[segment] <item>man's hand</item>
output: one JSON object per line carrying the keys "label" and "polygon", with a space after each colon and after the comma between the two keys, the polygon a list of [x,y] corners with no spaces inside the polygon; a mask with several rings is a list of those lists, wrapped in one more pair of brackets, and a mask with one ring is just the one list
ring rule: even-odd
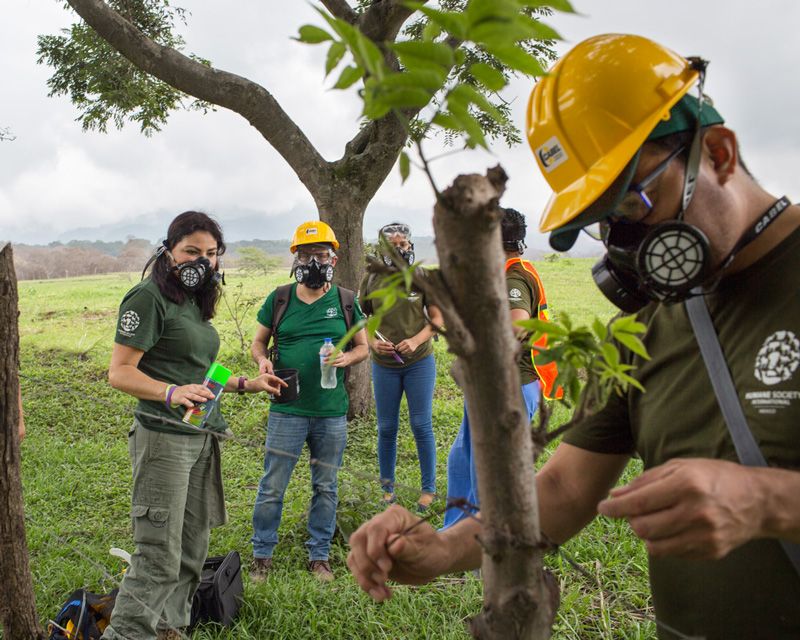
{"label": "man's hand", "polygon": [[440,536],[428,523],[422,523],[404,535],[400,535],[421,519],[398,505],[394,505],[360,526],[350,537],[351,549],[347,559],[347,564],[361,588],[378,602],[391,598],[392,592],[386,584],[388,578],[406,584],[424,584],[446,570],[448,551]]}
{"label": "man's hand", "polygon": [[266,374],[264,373],[273,374],[274,372],[274,366],[271,360],[268,357],[260,356],[257,361],[259,368],[259,374]]}
{"label": "man's hand", "polygon": [[763,535],[765,497],[752,468],[726,461],[705,459],[673,459],[663,465],[650,469],[627,485],[612,490],[609,498],[598,503],[598,512],[605,516],[628,519],[632,529],[645,543],[650,554],[654,556],[675,556],[688,558],[719,559],[749,540]]}

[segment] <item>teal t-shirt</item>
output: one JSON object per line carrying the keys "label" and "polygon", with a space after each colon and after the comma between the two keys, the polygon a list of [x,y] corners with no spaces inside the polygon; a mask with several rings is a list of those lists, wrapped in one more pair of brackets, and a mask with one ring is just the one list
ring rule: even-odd
{"label": "teal t-shirt", "polygon": [[[277,331],[278,359],[273,363],[275,369],[293,368],[298,370],[300,391],[297,400],[285,403],[272,403],[270,410],[279,413],[307,416],[332,417],[346,415],[349,404],[348,396],[344,385],[344,369],[336,368],[337,386],[333,389],[322,389],[319,351],[326,338],[331,338],[335,345],[347,332],[337,286],[333,285],[322,297],[310,304],[297,299],[296,291],[297,285],[293,284],[286,309]],[[268,328],[272,326],[273,305],[276,292],[272,291],[257,314],[258,323]],[[357,303],[353,305],[352,324],[364,319],[363,313]]]}
{"label": "teal t-shirt", "polygon": [[[182,385],[202,383],[206,372],[217,356],[220,344],[218,333],[211,323],[202,319],[201,311],[190,295],[180,306],[166,298],[150,277],[133,287],[124,297],[120,306],[115,336],[115,343],[144,351],[137,368],[151,378],[170,384]],[[139,400],[136,417],[144,427],[157,431],[194,435],[195,431],[158,420],[159,416],[180,422],[186,410],[182,407],[168,409],[163,401]],[[212,411],[207,424],[210,429],[224,430],[227,426],[217,407]]]}

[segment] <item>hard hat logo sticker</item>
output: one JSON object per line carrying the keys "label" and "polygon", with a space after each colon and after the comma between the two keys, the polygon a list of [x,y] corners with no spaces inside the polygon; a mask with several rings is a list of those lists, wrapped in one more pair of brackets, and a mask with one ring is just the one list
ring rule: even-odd
{"label": "hard hat logo sticker", "polygon": [[566,153],[557,138],[553,136],[537,149],[536,153],[545,172],[549,172],[564,163],[568,158]]}

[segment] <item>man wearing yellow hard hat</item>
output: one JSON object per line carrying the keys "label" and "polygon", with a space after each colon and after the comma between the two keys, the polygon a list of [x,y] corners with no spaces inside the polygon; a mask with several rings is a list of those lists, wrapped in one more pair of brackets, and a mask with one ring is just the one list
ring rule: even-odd
{"label": "man wearing yellow hard hat", "polygon": [[262,372],[273,372],[288,383],[288,387],[272,399],[269,409],[265,450],[264,473],[260,481],[253,514],[253,558],[250,569],[250,580],[261,582],[273,568],[273,552],[278,540],[284,496],[295,466],[306,444],[310,453],[312,495],[308,512],[308,568],[315,577],[324,582],[333,581],[334,575],[329,562],[330,545],[335,531],[338,496],[338,469],[341,465],[346,442],[348,395],[344,383],[344,369],[368,357],[367,332],[361,328],[352,339],[352,348],[334,355],[330,353],[352,326],[364,318],[353,292],[332,283],[339,245],[332,228],[322,221],[310,221],[297,226],[289,250],[294,257],[291,274],[296,282],[280,286],[269,294],[257,315],[258,324],[251,348],[252,357]]}
{"label": "man wearing yellow hard hat", "polygon": [[[539,168],[554,191],[539,225],[556,249],[567,250],[584,229],[603,241],[607,252],[591,272],[604,294],[624,311],[635,311],[648,328],[644,340],[652,359],[623,354],[647,393],[632,389],[571,430],[536,477],[542,531],[559,543],[578,533],[597,513],[625,519],[647,546],[659,638],[800,638],[800,371],[800,208],[763,190],[742,163],[737,138],[701,91],[707,64],[699,59],[687,59],[643,37],[606,34],[586,40],[567,53],[534,88],[529,104],[527,134]],[[482,552],[475,540],[481,524],[472,518],[440,535],[422,523],[399,544],[387,546],[387,539],[416,521],[416,516],[394,506],[353,533],[348,563],[360,585],[379,601],[391,596],[386,579],[420,583],[443,573],[479,566]],[[642,458],[646,472],[627,486],[611,490],[633,454]]]}

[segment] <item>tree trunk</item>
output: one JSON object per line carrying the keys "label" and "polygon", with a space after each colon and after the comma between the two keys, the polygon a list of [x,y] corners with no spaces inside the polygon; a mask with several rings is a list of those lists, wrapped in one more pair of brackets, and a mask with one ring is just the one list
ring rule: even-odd
{"label": "tree trunk", "polygon": [[0,462],[0,513],[6,514],[0,520],[0,616],[5,639],[44,639],[37,617],[26,539],[20,470],[20,455],[18,429],[19,414],[18,397],[19,381],[18,377],[19,351],[17,288],[10,243],[0,251]]}
{"label": "tree trunk", "polygon": [[[337,252],[338,260],[335,271],[335,283],[357,292],[364,273],[364,248],[362,227],[366,204],[355,204],[339,192],[327,201],[317,203],[321,219],[333,228],[340,246]],[[350,368],[347,384],[349,399],[348,419],[367,416],[372,406],[371,379],[368,362],[366,361]]]}
{"label": "tree trunk", "polygon": [[450,349],[458,356],[453,372],[465,395],[481,498],[484,593],[484,609],[472,622],[472,633],[476,638],[507,639],[548,639],[556,606],[544,575],[530,431],[515,357],[520,346],[513,334],[505,286],[498,200],[505,188],[506,174],[499,167],[488,172],[487,176],[461,176],[443,193],[434,210],[434,226],[442,280],[439,287]]}

